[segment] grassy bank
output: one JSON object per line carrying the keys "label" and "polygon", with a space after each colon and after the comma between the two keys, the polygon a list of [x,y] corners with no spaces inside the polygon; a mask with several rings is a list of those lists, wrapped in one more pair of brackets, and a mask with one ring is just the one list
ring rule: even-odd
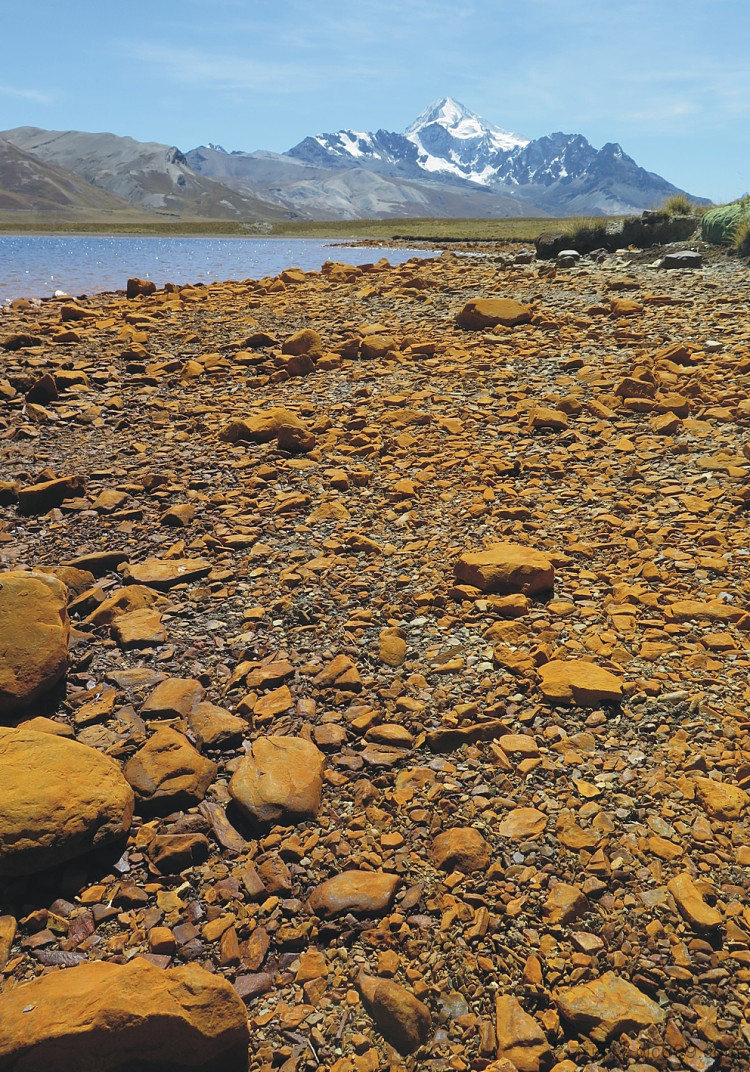
{"label": "grassy bank", "polygon": [[179,236],[260,237],[265,235],[295,238],[349,238],[354,240],[429,242],[511,241],[532,242],[541,231],[565,227],[571,221],[542,218],[460,219],[409,218],[405,219],[256,223],[225,221],[120,218],[89,220],[50,220],[40,217],[30,217],[20,221],[11,214],[0,214],[0,234],[110,234],[140,236]]}

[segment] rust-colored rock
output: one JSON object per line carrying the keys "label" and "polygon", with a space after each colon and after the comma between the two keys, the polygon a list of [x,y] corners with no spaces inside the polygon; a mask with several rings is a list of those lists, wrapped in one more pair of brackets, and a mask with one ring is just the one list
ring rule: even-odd
{"label": "rust-colored rock", "polygon": [[67,610],[67,587],[51,575],[15,571],[0,574],[0,716],[25,708],[48,692],[64,677],[68,666],[69,624]]}
{"label": "rust-colored rock", "polygon": [[469,301],[456,316],[456,322],[459,327],[469,330],[481,330],[501,325],[509,327],[530,322],[532,315],[532,311],[530,307],[513,299],[505,298],[488,298]]}
{"label": "rust-colored rock", "polygon": [[280,822],[294,822],[317,815],[321,799],[324,756],[312,743],[296,737],[271,736],[256,739],[247,755],[242,759],[229,784],[230,795],[244,814],[256,823]]}
{"label": "rust-colored rock", "polygon": [[481,551],[463,553],[454,566],[454,575],[458,581],[478,588],[483,592],[503,594],[518,593],[530,595],[551,590],[554,585],[554,566],[546,554],[521,545],[510,543],[499,543]]}
{"label": "rust-colored rock", "polygon": [[3,802],[0,826],[0,875],[32,874],[74,858],[122,837],[129,830],[134,808],[133,793],[116,762],[92,748],[56,734],[40,733],[21,727],[17,729],[0,728],[0,782]]}
{"label": "rust-colored rock", "polygon": [[575,986],[556,990],[553,996],[560,1015],[577,1031],[587,1034],[597,1042],[603,1042],[624,1032],[637,1032],[649,1026],[662,1024],[666,1018],[666,1011],[640,991],[631,983],[610,971],[598,979]]}
{"label": "rust-colored rock", "polygon": [[522,1008],[518,1000],[509,995],[500,994],[495,998],[496,1018],[497,1058],[510,1060],[519,1072],[538,1072],[546,1066],[551,1055],[551,1049],[544,1033],[538,1022]]}
{"label": "rust-colored rock", "polygon": [[382,913],[390,907],[400,884],[400,879],[396,874],[352,870],[343,872],[322,883],[314,890],[309,899],[309,906],[316,914],[329,918],[350,913],[365,915]]}
{"label": "rust-colored rock", "polygon": [[183,735],[167,726],[158,729],[146,743],[125,765],[124,774],[136,793],[141,806],[153,810],[168,811],[191,806],[203,800],[207,789],[216,776],[217,770],[216,764],[201,756]]}
{"label": "rust-colored rock", "polygon": [[410,992],[390,979],[379,979],[360,973],[359,985],[363,998],[371,1013],[376,1026],[386,1041],[403,1055],[410,1054],[426,1043],[430,1036],[432,1019],[429,1009]]}
{"label": "rust-colored rock", "polygon": [[176,1068],[207,1072],[245,1072],[247,1065],[248,1026],[244,1004],[227,981],[191,963],[165,972],[139,957],[124,965],[95,961],[40,977],[0,995],[0,1067],[28,1072],[119,1072],[124,1068]]}
{"label": "rust-colored rock", "polygon": [[485,870],[489,864],[491,856],[490,846],[476,829],[465,827],[456,827],[438,834],[433,841],[432,848],[433,862],[438,869],[448,871],[460,871],[466,873]]}
{"label": "rust-colored rock", "polygon": [[595,707],[603,703],[618,703],[622,697],[622,680],[609,671],[593,663],[579,659],[549,661],[539,669],[541,690],[544,697],[548,702],[559,704],[575,704],[586,707]]}

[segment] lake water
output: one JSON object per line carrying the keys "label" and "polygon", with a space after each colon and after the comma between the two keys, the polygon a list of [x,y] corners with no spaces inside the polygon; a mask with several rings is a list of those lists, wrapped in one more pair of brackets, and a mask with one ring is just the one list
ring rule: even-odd
{"label": "lake water", "polygon": [[433,256],[435,251],[381,247],[356,247],[341,245],[344,240],[330,240],[274,238],[184,238],[100,236],[0,236],[0,305],[19,297],[49,297],[60,291],[76,296],[85,293],[124,289],[128,278],[134,276],[152,280],[160,287],[169,282],[178,284],[259,278],[277,274],[285,268],[298,267],[307,271],[319,269],[327,259],[357,264],[376,261],[384,256],[393,264],[401,263],[413,256]]}

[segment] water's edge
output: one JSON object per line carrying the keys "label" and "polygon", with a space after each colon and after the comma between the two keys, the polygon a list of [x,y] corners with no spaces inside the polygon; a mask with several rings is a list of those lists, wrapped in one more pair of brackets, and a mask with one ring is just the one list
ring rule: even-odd
{"label": "water's edge", "polygon": [[341,260],[355,264],[370,263],[385,256],[393,265],[415,257],[435,256],[435,250],[347,245],[345,239],[286,238],[282,236],[264,237],[200,237],[126,236],[102,235],[0,235],[0,306],[18,298],[46,298],[62,292],[74,296],[125,289],[127,278],[134,276],[154,281],[159,288],[167,284],[206,283],[273,276],[287,268],[297,267],[307,271],[317,271],[326,260]]}

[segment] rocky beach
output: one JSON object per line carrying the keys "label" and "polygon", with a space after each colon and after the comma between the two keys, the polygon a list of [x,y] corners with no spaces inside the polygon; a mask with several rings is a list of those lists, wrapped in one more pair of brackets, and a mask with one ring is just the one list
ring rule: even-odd
{"label": "rocky beach", "polygon": [[466,1072],[739,1072],[750,1067],[750,538],[750,339],[748,265],[730,255],[657,262],[655,251],[544,261],[510,244],[498,253],[352,265],[329,261],[322,270],[193,287],[129,280],[127,292],[13,302],[0,317],[0,1072],[220,1069],[224,1072],[375,1072],[381,1068]]}

